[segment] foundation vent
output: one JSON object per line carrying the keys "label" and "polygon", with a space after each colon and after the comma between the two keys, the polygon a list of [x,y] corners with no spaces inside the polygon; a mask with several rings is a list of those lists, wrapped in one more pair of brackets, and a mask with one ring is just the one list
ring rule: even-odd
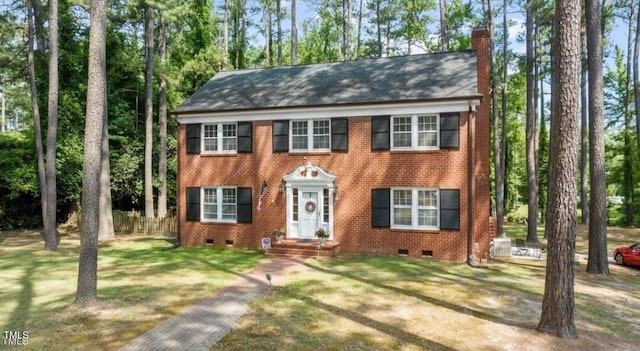
{"label": "foundation vent", "polygon": [[407,249],[398,249],[398,255],[401,256],[408,256],[409,254],[409,250]]}

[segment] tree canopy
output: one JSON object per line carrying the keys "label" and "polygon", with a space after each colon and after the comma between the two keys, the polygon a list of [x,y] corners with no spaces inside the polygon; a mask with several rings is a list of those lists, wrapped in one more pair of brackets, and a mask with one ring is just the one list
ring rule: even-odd
{"label": "tree canopy", "polygon": [[[150,181],[155,204],[166,180],[167,213],[175,211],[176,143],[176,121],[169,116],[166,120],[166,139],[163,143],[160,118],[161,80],[166,94],[166,109],[170,111],[222,69],[258,68],[290,63],[293,51],[298,64],[442,51],[441,37],[445,36],[448,50],[469,49],[472,28],[488,25],[488,2],[447,1],[441,28],[439,3],[433,0],[407,1],[371,0],[365,2],[332,0],[298,1],[295,9],[297,34],[291,30],[292,11],[291,2],[283,2],[278,13],[276,0],[196,0],[180,1],[160,0],[149,2],[118,0],[108,6],[106,28],[108,125],[112,199],[114,209],[145,211],[145,205],[145,127],[145,18],[152,12],[153,70],[151,86],[152,153]],[[33,111],[30,100],[27,52],[27,9],[24,2],[4,0],[0,4],[0,92],[4,103],[0,135],[3,157],[0,163],[0,229],[41,226],[41,210],[37,201],[18,201],[22,199],[40,199],[40,190],[35,153]],[[524,2],[496,3],[493,15],[496,59],[495,63],[494,88],[499,93],[505,87],[506,94],[496,96],[496,113],[505,115],[495,125],[506,134],[499,142],[504,150],[504,213],[506,220],[524,221],[528,198],[525,144],[527,68]],[[87,3],[59,0],[59,77],[56,161],[57,221],[63,221],[79,206],[82,178],[81,174],[87,87],[89,36],[89,9]],[[613,42],[604,34],[605,78],[604,103],[607,185],[607,197],[624,199],[623,204],[609,203],[609,224],[640,225],[640,183],[631,178],[640,172],[638,146],[638,128],[631,60],[635,42]],[[549,123],[553,118],[550,107],[550,61],[553,7],[550,1],[530,1],[533,8],[533,44],[534,76],[529,84],[535,84],[535,151],[530,154],[537,158],[538,220],[544,222]],[[47,129],[49,80],[48,3],[32,0],[34,6],[35,70],[42,131]],[[602,27],[606,34],[613,30],[627,32],[633,37],[637,32],[637,4],[627,1],[606,2],[602,15]],[[161,28],[166,52],[160,54]],[[160,170],[166,161],[166,177]],[[165,149],[167,154],[165,162],[161,156]]]}

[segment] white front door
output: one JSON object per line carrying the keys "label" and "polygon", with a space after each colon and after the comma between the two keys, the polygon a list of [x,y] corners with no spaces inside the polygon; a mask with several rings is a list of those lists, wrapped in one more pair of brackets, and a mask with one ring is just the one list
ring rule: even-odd
{"label": "white front door", "polygon": [[300,214],[299,223],[298,236],[305,238],[313,238],[316,230],[319,226],[319,221],[322,204],[318,202],[318,191],[304,191],[300,190],[300,199],[298,203],[298,213]]}

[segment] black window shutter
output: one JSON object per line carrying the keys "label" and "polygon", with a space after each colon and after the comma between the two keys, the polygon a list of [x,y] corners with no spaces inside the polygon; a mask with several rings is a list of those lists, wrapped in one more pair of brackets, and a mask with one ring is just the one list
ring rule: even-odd
{"label": "black window shutter", "polygon": [[252,188],[248,187],[237,187],[237,223],[252,223]]}
{"label": "black window shutter", "polygon": [[460,198],[458,189],[440,189],[440,229],[459,230],[460,228]]}
{"label": "black window shutter", "polygon": [[200,221],[200,187],[188,187],[186,190],[186,221]]}
{"label": "black window shutter", "polygon": [[238,127],[237,134],[237,151],[240,153],[252,153],[252,122],[238,122],[237,127]]}
{"label": "black window shutter", "polygon": [[440,114],[440,149],[459,149],[459,124],[460,114],[456,112],[457,113],[444,113]]}
{"label": "black window shutter", "polygon": [[187,126],[186,137],[187,147],[186,154],[199,154],[201,145],[200,141],[201,133],[201,124],[188,124]]}
{"label": "black window shutter", "polygon": [[331,151],[348,151],[348,118],[332,118],[331,121]]}
{"label": "black window shutter", "polygon": [[288,152],[289,148],[289,120],[278,120],[273,122],[272,129],[272,146],[273,152]]}
{"label": "black window shutter", "polygon": [[390,150],[390,116],[386,116],[376,116],[372,117],[371,134],[371,140],[372,150]]}
{"label": "black window shutter", "polygon": [[372,189],[372,227],[390,228],[390,189]]}

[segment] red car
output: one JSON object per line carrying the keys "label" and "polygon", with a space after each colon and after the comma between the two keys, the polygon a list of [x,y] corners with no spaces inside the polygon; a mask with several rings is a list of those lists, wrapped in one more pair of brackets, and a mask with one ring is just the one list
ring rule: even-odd
{"label": "red car", "polygon": [[640,243],[636,243],[628,247],[619,247],[614,250],[613,255],[615,262],[619,265],[631,265],[640,266]]}

